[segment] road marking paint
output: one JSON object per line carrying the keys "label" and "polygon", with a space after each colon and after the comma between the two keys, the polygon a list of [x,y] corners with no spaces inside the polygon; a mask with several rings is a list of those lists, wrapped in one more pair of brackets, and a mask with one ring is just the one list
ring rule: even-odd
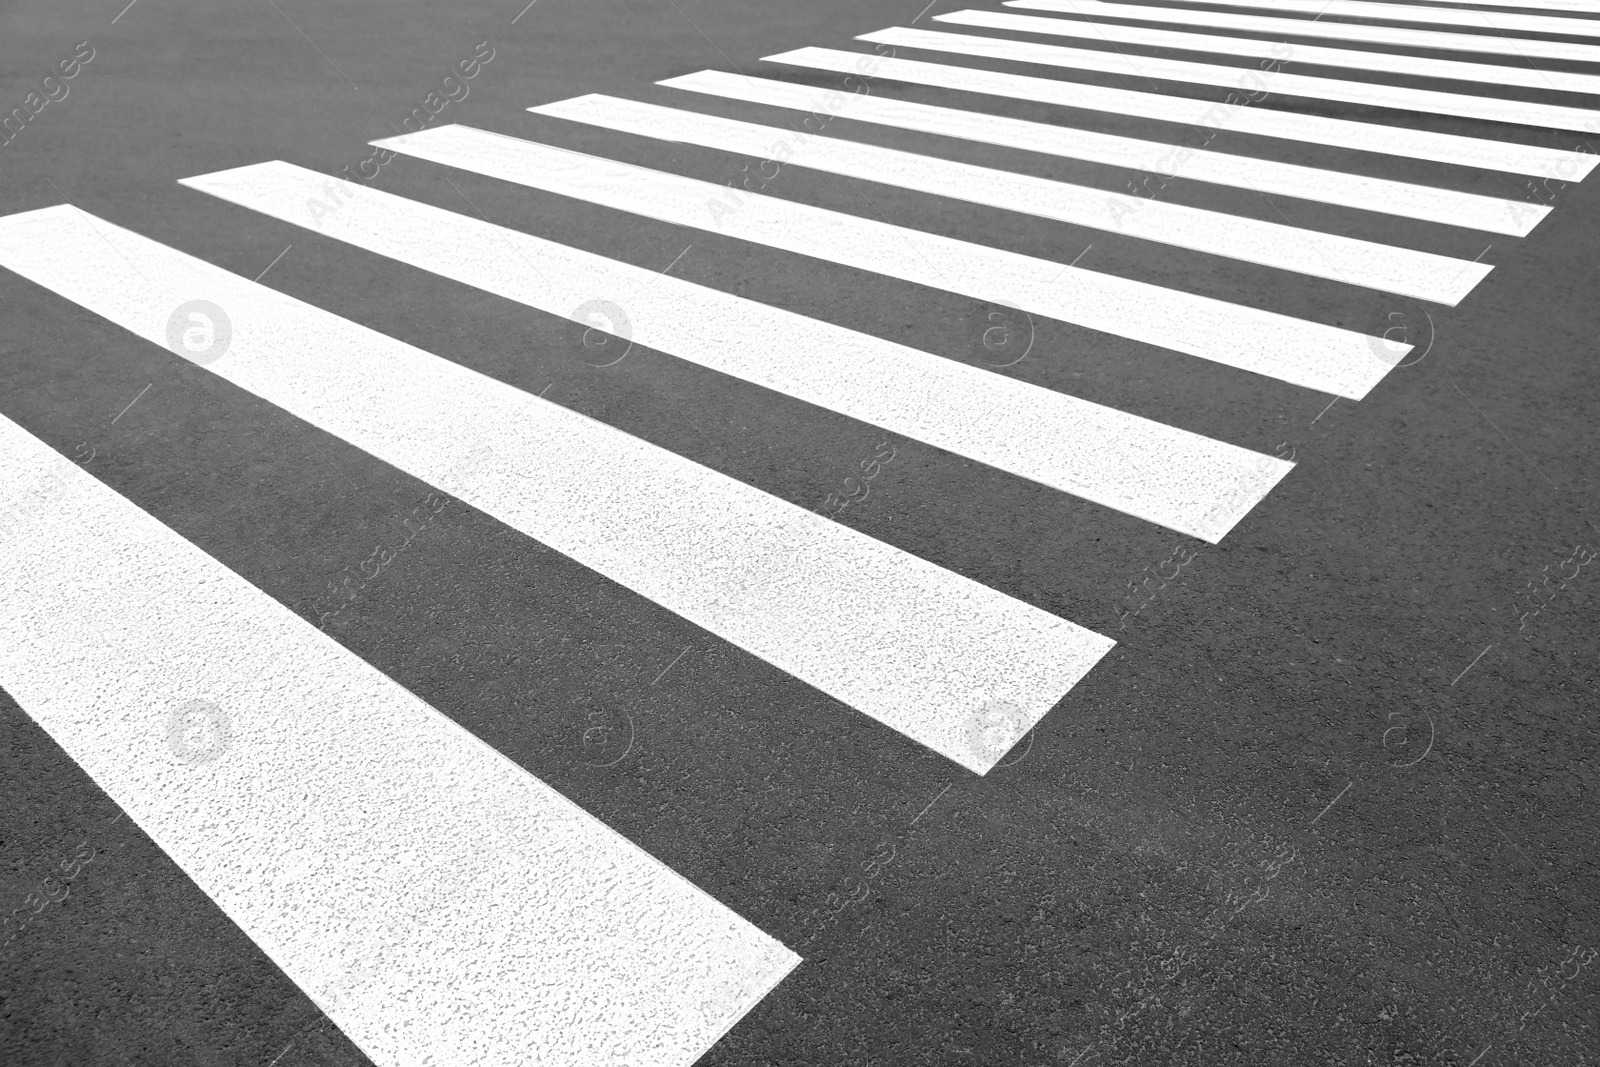
{"label": "road marking paint", "polygon": [[918,230],[754,193],[727,202],[738,206],[719,215],[708,210],[728,187],[464,127],[447,126],[373,143],[386,149],[665,221],[699,228],[1078,324],[1358,400],[1391,368],[1372,357],[1371,339],[1354,332]]}
{"label": "road marking paint", "polygon": [[[167,345],[171,309],[204,300],[231,322],[230,347],[204,364],[213,373],[475,507],[980,774],[993,765],[964,744],[969,717],[991,700],[1007,700],[1026,709],[1029,724],[1041,718],[1115,643],[1109,639],[644,441],[126,230],[63,206],[0,219],[0,264],[157,344]],[[323,176],[270,163],[264,177],[287,177],[296,209]],[[220,192],[241,172],[188,182]],[[261,182],[262,168],[247,168],[242,183]]]}
{"label": "road marking paint", "polygon": [[[446,1063],[491,1067],[537,1062],[585,1067],[625,1062],[690,1065],[801,961],[791,952],[18,426],[0,415],[0,502],[50,470],[57,480],[46,507],[33,509],[0,559],[0,684],[139,826],[378,1065]],[[173,712],[195,703],[208,709],[190,736],[173,737]],[[70,238],[58,256],[89,255],[106,271],[110,257]],[[131,310],[150,290],[132,283],[129,293],[96,298]],[[118,244],[137,257],[142,251],[119,232]],[[126,266],[114,272],[119,282],[138,283]],[[19,233],[6,226],[8,255]]]}
{"label": "road marking paint", "polygon": [[[865,94],[853,96],[843,118],[1154,173],[1432,222],[1524,237],[1550,210],[1549,206],[1226,153]],[[832,91],[768,79],[705,70],[657,82],[665,87],[822,114]]]}
{"label": "road marking paint", "polygon": [[833,49],[807,47],[765,57],[764,61],[844,73],[858,73],[869,64],[874,78],[1137,117],[1248,134],[1541,177],[1556,173],[1585,177],[1598,162],[1593,155],[1494,140],[1202,100],[974,68],[882,57]]}
{"label": "road marking paint", "polygon": [[593,94],[529,108],[531,112],[638,135],[764,158],[781,146],[788,150],[788,164],[1078,225],[1312,276],[1456,306],[1491,269],[1490,265],[1157,200],[1118,193],[838,138],[797,135],[794,131],[597,94]]}
{"label": "road marking paint", "polygon": [[[353,198],[321,222],[326,235],[544,311],[569,317],[598,298],[627,309],[630,340],[1216,544],[1291,468],[1267,456],[928,353],[380,191],[353,188]],[[286,221],[305,225],[304,199],[316,193],[325,176],[279,163],[189,180],[187,184]],[[537,261],[539,272],[522,269]]]}
{"label": "road marking paint", "polygon": [[1258,70],[1251,68],[1131,55],[1125,52],[1079,49],[1001,38],[937,32],[897,27],[858,36],[857,40],[1059,68],[1174,81],[1298,97],[1552,129],[1581,130],[1600,128],[1600,111],[1588,109],[1371,83]]}
{"label": "road marking paint", "polygon": [[[964,10],[935,16],[934,20],[954,24],[1252,58],[1275,59],[1283,62],[1484,83],[1488,85],[1522,87],[1590,94],[1600,93],[1600,76],[1562,71],[1543,71],[1526,66],[1518,67],[1372,51],[1213,35],[1187,30],[1167,30],[1069,18],[1044,17],[974,10]],[[1102,5],[1116,13],[1118,5]]]}
{"label": "road marking paint", "polygon": [[[1247,8],[1265,8],[1277,11],[1312,14],[1322,17],[1344,17],[1468,27],[1481,30],[1533,32],[1573,36],[1600,37],[1600,21],[1551,15],[1489,11],[1458,7],[1410,5],[1360,0],[1229,0],[1229,6]],[[1600,7],[1574,7],[1568,10],[1600,13]],[[1506,4],[1500,6],[1543,6],[1529,3]]]}
{"label": "road marking paint", "polygon": [[1476,34],[1296,18],[1284,18],[1197,9],[1117,3],[1101,3],[1096,0],[1007,0],[1006,7],[1183,24],[1270,34],[1276,37],[1315,37],[1445,51],[1461,51],[1526,58],[1546,58],[1600,63],[1600,45],[1527,38],[1510,38],[1500,34]]}

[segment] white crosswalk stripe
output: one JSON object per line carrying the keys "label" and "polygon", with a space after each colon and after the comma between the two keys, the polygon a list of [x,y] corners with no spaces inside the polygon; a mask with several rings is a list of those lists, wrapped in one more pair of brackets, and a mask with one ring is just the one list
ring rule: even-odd
{"label": "white crosswalk stripe", "polygon": [[799,138],[792,131],[597,94],[529,108],[536,113],[630,133],[759,157],[770,156],[781,146],[788,147],[790,164],[1079,225],[1454,306],[1491,270],[1488,265],[1160,201],[1142,202],[1127,195],[851,141],[819,136]]}
{"label": "white crosswalk stripe", "polygon": [[[71,208],[53,208],[7,217],[0,225],[0,264],[156,344],[167,344],[173,310],[199,299],[223,309],[231,325],[230,347],[208,370],[487,513],[980,774],[1005,754],[970,744],[972,718],[994,701],[1020,709],[1017,738],[1032,727],[1115,642],[617,430]],[[189,183],[213,190],[274,187],[272,167]],[[314,176],[279,165],[276,187],[301,206]],[[1258,464],[1270,478],[1287,467],[1264,455]]]}
{"label": "white crosswalk stripe", "polygon": [[[1550,209],[1546,206],[1326,169],[1182,146],[859,93],[839,113],[843,119],[929,133],[1256,191],[1496,233],[1526,236]],[[830,92],[770,79],[706,70],[663,80],[660,85],[704,94],[826,114]]]}
{"label": "white crosswalk stripe", "polygon": [[1468,33],[1265,15],[1254,15],[1197,8],[1102,2],[1098,0],[1007,0],[1006,6],[1017,9],[1047,11],[1083,17],[1132,19],[1270,34],[1279,37],[1310,37],[1427,49],[1470,52],[1527,59],[1541,58],[1600,63],[1600,45],[1531,38],[1513,38],[1497,33]]}
{"label": "white crosswalk stripe", "polygon": [[[1305,75],[1225,65],[1131,55],[1127,52],[1080,49],[1003,38],[899,28],[892,28],[860,35],[858,39],[888,45],[1155,80],[1167,80],[1355,104],[1404,111],[1412,111],[1545,128],[1580,130],[1600,128],[1600,112],[1582,108]],[[1293,58],[1293,46],[1280,44],[1277,59],[1286,62]]]}
{"label": "white crosswalk stripe", "polygon": [[1278,61],[1283,63],[1345,68],[1389,74],[1480,82],[1488,85],[1522,87],[1591,94],[1600,93],[1600,76],[1587,74],[1379,52],[1222,36],[1189,31],[1162,30],[1098,21],[1082,21],[1072,18],[1031,16],[989,11],[967,10],[934,16],[937,22],[1019,32],[1081,38],[1092,41],[1165,48]]}
{"label": "white crosswalk stripe", "polygon": [[385,149],[678,224],[716,232],[1094,328],[1296,384],[1356,399],[1366,395],[1391,367],[1373,358],[1370,339],[1359,333],[874,220],[753,193],[730,197],[727,187],[460,126],[445,126],[372,143]]}
{"label": "white crosswalk stripe", "polygon": [[[536,1062],[576,1067],[645,1062],[688,1067],[801,960],[791,952],[10,421],[0,415],[0,508],[10,519],[0,560],[0,684],[176,864],[378,1064],[507,1065]],[[150,267],[135,245],[116,235],[119,247]],[[61,254],[90,250],[66,239]]]}
{"label": "white crosswalk stripe", "polygon": [[[935,87],[1182,124],[1415,159],[1543,177],[1560,167],[1581,179],[1597,164],[1593,155],[1496,140],[1383,125],[1282,110],[1120,89],[978,68],[940,64],[894,57],[874,61],[874,77]],[[807,47],[764,57],[770,62],[849,74],[856,72],[864,57],[859,53],[820,47]],[[1262,87],[1242,86],[1253,93]]]}

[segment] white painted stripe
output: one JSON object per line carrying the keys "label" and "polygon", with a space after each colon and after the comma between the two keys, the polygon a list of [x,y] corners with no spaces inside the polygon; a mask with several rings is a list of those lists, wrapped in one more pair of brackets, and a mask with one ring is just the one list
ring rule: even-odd
{"label": "white painted stripe", "polygon": [[1069,69],[1174,81],[1403,110],[1554,129],[1583,130],[1600,124],[1600,113],[1594,110],[1303,75],[1241,67],[1131,55],[1124,52],[1080,49],[1000,38],[917,30],[896,27],[857,36],[863,41]]}
{"label": "white painted stripe", "polygon": [[1310,14],[1325,17],[1345,17],[1467,27],[1480,30],[1536,32],[1560,35],[1594,37],[1600,36],[1600,20],[1506,12],[1486,11],[1457,7],[1409,5],[1361,0],[1227,0],[1228,6]]}
{"label": "white painted stripe", "polygon": [[1389,368],[1372,360],[1371,339],[1350,331],[874,220],[759,194],[732,197],[727,187],[458,126],[447,126],[373,143],[389,150],[674,223],[703,229],[1070,322],[1354,399],[1364,396]]}
{"label": "white painted stripe", "polygon": [[[626,309],[633,341],[962,455],[1216,544],[1293,466],[1271,457],[854,331],[376,190],[351,186],[354,197],[321,223],[326,235],[555,315],[572,317],[576,309],[601,297]],[[325,176],[283,164],[274,164],[188,181],[189,185],[295,224],[307,225],[304,198],[317,195]]]}
{"label": "white painted stripe", "polygon": [[[936,21],[1029,33],[1274,60],[1285,63],[1338,67],[1381,73],[1459,80],[1486,84],[1590,94],[1600,93],[1600,76],[1588,74],[1425,57],[1364,50],[1222,36],[1188,31],[1171,31],[1067,17],[1044,17],[974,10],[965,10],[935,16]],[[1097,13],[1118,15],[1118,4],[1100,4]]]}
{"label": "white painted stripe", "polygon": [[[0,263],[155,343],[166,345],[173,310],[197,298],[213,302],[231,319],[231,347],[207,369],[259,397],[442,489],[980,774],[1005,753],[972,744],[968,728],[990,700],[1014,705],[1022,732],[1042,717],[1115,642],[823,517],[600,423],[70,208],[58,207],[0,219]],[[281,210],[302,211],[325,177],[274,163],[188,182],[220,194],[276,187]]]}
{"label": "white painted stripe", "polygon": [[1084,16],[1132,19],[1203,26],[1292,37],[1310,37],[1428,49],[1471,52],[1514,57],[1600,62],[1600,45],[1529,38],[1510,38],[1500,34],[1467,33],[1300,18],[1285,18],[1181,7],[1162,7],[1123,3],[1103,3],[1096,0],[1006,0],[1007,7],[1061,12]]}
{"label": "white painted stripe", "polygon": [[846,73],[872,72],[873,77],[929,86],[1217,129],[1512,173],[1545,176],[1560,170],[1561,175],[1587,176],[1598,160],[1592,155],[1498,141],[1255,107],[1250,107],[973,68],[875,56],[840,50],[809,47],[765,57],[767,62]]}
{"label": "white painted stripe", "polygon": [[785,148],[789,164],[1087,227],[1454,306],[1492,269],[1485,264],[1151,199],[1137,205],[1118,193],[857,142],[824,137],[597,94],[592,94],[530,108],[531,112],[643,136],[766,158]]}
{"label": "white painted stripe", "polygon": [[[379,1066],[430,1063],[499,1067],[534,1062],[585,1067],[625,1063],[692,1064],[801,960],[794,954],[15,424],[0,415],[0,505],[14,518],[0,558],[0,685],[263,951]],[[110,271],[114,253],[73,242],[72,247]]]}
{"label": "white painted stripe", "polygon": [[[1548,206],[1157,142],[871,95],[853,95],[841,118],[948,136],[1007,147],[1245,189],[1502,234],[1525,236],[1551,210]],[[665,87],[825,114],[834,91],[786,82],[705,70],[657,82]]]}

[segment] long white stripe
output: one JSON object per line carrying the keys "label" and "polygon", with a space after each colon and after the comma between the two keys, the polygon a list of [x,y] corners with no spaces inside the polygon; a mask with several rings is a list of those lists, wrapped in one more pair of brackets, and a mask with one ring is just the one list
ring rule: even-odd
{"label": "long white stripe", "polygon": [[1536,32],[1560,35],[1594,37],[1600,36],[1600,20],[1506,12],[1486,11],[1457,7],[1409,5],[1361,0],[1228,0],[1228,6],[1265,9],[1311,14],[1326,17],[1342,17],[1459,26],[1483,30]]}
{"label": "long white stripe", "polygon": [[1181,7],[1162,7],[1122,3],[1103,3],[1098,0],[1006,0],[1006,7],[1050,11],[1102,18],[1121,18],[1212,27],[1292,37],[1311,37],[1450,51],[1462,51],[1523,58],[1544,58],[1600,63],[1600,45],[1529,38],[1509,38],[1499,34],[1477,34],[1297,18],[1285,18]]}
{"label": "long white stripe", "polygon": [[1544,176],[1555,172],[1580,178],[1587,175],[1598,161],[1593,155],[1492,140],[1255,107],[1249,107],[974,68],[882,57],[833,49],[809,47],[765,57],[765,61],[845,73],[871,71],[873,77],[942,88],[1217,129],[1513,173]]}
{"label": "long white stripe", "polygon": [[[1044,17],[975,10],[965,10],[935,16],[936,21],[1021,32],[1275,60],[1285,63],[1338,67],[1383,73],[1460,80],[1487,84],[1591,94],[1600,93],[1600,76],[1425,57],[1373,51],[1231,37],[1187,31],[1173,31],[1060,17]],[[1097,6],[1097,14],[1115,13],[1117,5],[1105,4]]]}
{"label": "long white stripe", "polygon": [[1191,83],[1404,110],[1539,127],[1576,130],[1600,128],[1600,112],[1586,109],[1294,74],[1241,67],[1129,55],[1123,52],[1080,49],[1000,38],[896,28],[860,35],[859,40],[1009,61]]}
{"label": "long white stripe", "polygon": [[824,137],[596,94],[529,108],[531,112],[640,135],[764,158],[784,146],[790,164],[1079,225],[1454,306],[1488,273],[1489,265],[1156,200],[1134,203],[1122,194],[858,142]]}
{"label": "long white stripe", "polygon": [[[1547,206],[1250,157],[1234,155],[872,95],[853,95],[840,115],[851,120],[937,134],[1018,149],[1144,171],[1450,225],[1524,237],[1551,209]],[[805,85],[705,70],[657,82],[666,87],[825,114],[835,93]]]}
{"label": "long white stripe", "polygon": [[[319,225],[326,235],[555,315],[568,316],[599,297],[625,308],[633,341],[948,450],[1216,544],[1293,466],[1249,450],[877,338],[376,190],[349,187],[355,196]],[[303,202],[327,179],[313,172],[276,164],[187,181],[193,186],[292,223],[308,225]]]}
{"label": "long white stripe", "polygon": [[649,1062],[688,1067],[800,961],[791,952],[13,423],[0,415],[0,508],[13,519],[0,552],[0,685],[379,1067],[429,1063],[501,1067],[534,1062],[580,1067]]}
{"label": "long white stripe", "polygon": [[[970,743],[970,723],[990,701],[1014,705],[1022,731],[1042,717],[1115,642],[644,441],[70,208],[58,207],[0,219],[0,263],[159,345],[167,343],[173,310],[194,300],[210,300],[231,320],[231,348],[207,368],[238,386],[440,488],[977,772],[984,773],[1004,752]],[[213,191],[274,184],[300,210],[321,176],[278,163],[207,178]]]}
{"label": "long white stripe", "polygon": [[727,187],[463,127],[447,126],[373,143],[383,148],[666,221],[699,228],[1086,326],[1357,400],[1390,368],[1372,358],[1371,339],[1350,331],[874,220],[759,194],[734,195]]}

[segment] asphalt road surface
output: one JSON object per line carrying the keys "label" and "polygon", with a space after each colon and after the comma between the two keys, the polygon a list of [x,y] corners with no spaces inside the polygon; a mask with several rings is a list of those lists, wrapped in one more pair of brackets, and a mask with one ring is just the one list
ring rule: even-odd
{"label": "asphalt road surface", "polygon": [[0,1064],[52,1065],[743,1065],[1592,1064],[1600,1060],[1595,444],[1600,186],[1600,3],[1124,5],[560,0],[428,4],[412,0],[2,0],[0,14],[0,548]]}

